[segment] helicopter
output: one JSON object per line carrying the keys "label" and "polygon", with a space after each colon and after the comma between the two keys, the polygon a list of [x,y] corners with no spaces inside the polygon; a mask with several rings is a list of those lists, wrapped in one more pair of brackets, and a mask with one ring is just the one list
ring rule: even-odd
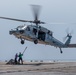
{"label": "helicopter", "polygon": [[53,46],[57,48],[57,46],[60,50],[60,53],[63,53],[62,48],[72,48],[76,47],[76,44],[70,44],[72,36],[69,32],[66,37],[67,38],[68,38],[65,43],[63,43],[57,39],[53,36],[53,32],[50,30],[40,25],[41,24],[46,24],[46,23],[41,21],[38,19],[39,17],[40,6],[38,5],[32,5],[33,10],[34,14],[34,21],[31,21],[18,19],[5,17],[0,17],[1,19],[14,20],[12,21],[26,22],[33,23],[33,25],[24,25],[26,24],[22,25],[21,25],[15,28],[16,29],[11,29],[9,32],[10,35],[13,35],[17,38],[21,40],[21,44],[24,44],[25,43],[25,39],[26,40],[33,42],[35,43],[33,44],[39,44],[37,43],[42,44],[49,45]]}

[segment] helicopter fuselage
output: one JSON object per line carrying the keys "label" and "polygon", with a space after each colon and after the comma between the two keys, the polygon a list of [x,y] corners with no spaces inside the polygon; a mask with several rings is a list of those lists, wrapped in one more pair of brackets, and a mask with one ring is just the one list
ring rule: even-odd
{"label": "helicopter fuselage", "polygon": [[[8,32],[11,34],[12,34],[18,38],[22,40],[20,41],[26,40],[34,42],[35,44],[39,43],[40,44],[51,45],[57,47],[63,47],[64,44],[58,40],[53,37],[53,32],[41,26],[27,25],[29,26],[23,25],[25,26],[19,26],[15,29]],[[24,44],[23,41],[22,44]]]}

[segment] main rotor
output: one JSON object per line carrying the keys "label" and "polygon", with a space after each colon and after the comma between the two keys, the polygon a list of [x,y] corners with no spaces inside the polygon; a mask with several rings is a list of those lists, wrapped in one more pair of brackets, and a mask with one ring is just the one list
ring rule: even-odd
{"label": "main rotor", "polygon": [[33,23],[37,24],[35,25],[41,24],[45,24],[45,23],[40,21],[39,19],[39,15],[41,7],[40,5],[31,5],[33,12],[34,16],[34,20]]}
{"label": "main rotor", "polygon": [[33,11],[34,19],[33,21],[25,20],[18,19],[5,17],[0,17],[2,19],[12,20],[21,22],[25,22],[34,23],[38,26],[38,24],[44,24],[46,23],[39,20],[39,15],[41,7],[40,5],[31,5]]}

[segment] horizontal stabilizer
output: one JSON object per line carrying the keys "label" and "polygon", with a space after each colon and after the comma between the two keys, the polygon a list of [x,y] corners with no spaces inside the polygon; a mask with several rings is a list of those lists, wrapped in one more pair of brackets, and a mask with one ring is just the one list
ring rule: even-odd
{"label": "horizontal stabilizer", "polygon": [[69,48],[73,48],[74,47],[75,49],[76,45],[76,44],[69,44],[68,46]]}

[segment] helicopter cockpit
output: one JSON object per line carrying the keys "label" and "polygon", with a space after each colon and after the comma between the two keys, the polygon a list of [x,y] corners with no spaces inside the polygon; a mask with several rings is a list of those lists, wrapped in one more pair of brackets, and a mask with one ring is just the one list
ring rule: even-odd
{"label": "helicopter cockpit", "polygon": [[15,29],[22,34],[24,33],[25,29],[27,26],[25,25],[21,25],[23,26],[19,26]]}
{"label": "helicopter cockpit", "polygon": [[24,33],[24,31],[27,26],[26,25],[22,25],[20,26],[19,26],[16,28],[10,30],[9,33],[10,34],[17,34],[22,33],[20,34]]}

